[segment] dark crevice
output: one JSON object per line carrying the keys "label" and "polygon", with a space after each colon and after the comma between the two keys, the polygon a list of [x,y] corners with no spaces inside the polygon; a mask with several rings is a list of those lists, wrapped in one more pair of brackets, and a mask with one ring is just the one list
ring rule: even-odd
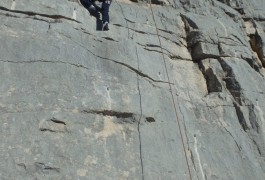
{"label": "dark crevice", "polygon": [[239,83],[235,77],[235,74],[234,74],[232,69],[225,61],[220,58],[218,58],[218,60],[221,65],[224,72],[225,72],[225,76],[223,78],[224,83],[225,81],[226,87],[231,94],[234,98],[234,99],[239,105],[243,105],[244,104],[242,96],[242,89]]}
{"label": "dark crevice", "polygon": [[59,120],[55,118],[53,118],[49,120],[53,121],[52,122],[65,125],[67,124],[63,121]]}
{"label": "dark crevice", "polygon": [[233,34],[232,35],[233,37],[238,40],[241,44],[245,46],[244,42],[237,36]]}
{"label": "dark crevice", "polygon": [[[192,62],[192,59],[187,59],[177,55],[171,55],[168,57],[172,60],[181,60],[188,61]],[[196,62],[195,61],[195,63],[196,63]]]}
{"label": "dark crevice", "polygon": [[69,132],[66,127],[66,123],[63,121],[59,120],[55,118],[53,118],[48,120],[47,120],[42,123],[39,128],[39,130],[44,132],[46,131],[56,133],[62,133]]}
{"label": "dark crevice", "polygon": [[243,113],[240,108],[240,106],[236,103],[234,103],[234,105],[236,112],[238,120],[241,126],[246,133],[249,128],[247,125],[247,123]]}
{"label": "dark crevice", "polygon": [[48,60],[34,60],[22,61],[18,61],[4,60],[0,60],[0,62],[13,63],[19,64],[23,64],[26,63],[24,64],[37,63],[52,63],[65,64],[73,66],[80,68],[83,68],[88,69],[87,67],[83,66],[84,65],[70,63],[56,60],[52,61]]}
{"label": "dark crevice", "polygon": [[84,110],[83,113],[93,114],[97,114],[105,116],[109,116],[119,118],[133,118],[133,115],[135,114],[128,112],[121,112],[110,110]]}
{"label": "dark crevice", "polygon": [[164,1],[163,0],[148,0],[149,3],[151,1],[151,4],[159,5],[163,6],[166,5]]}
{"label": "dark crevice", "polygon": [[[161,49],[162,48],[158,45],[151,44],[147,44],[143,45],[144,44],[136,43],[139,45],[145,48],[142,48],[148,51],[152,51],[157,52],[161,54],[162,52],[158,50],[155,49],[150,49],[146,47],[151,47],[152,48],[152,47]],[[166,51],[170,54],[170,53],[167,49],[163,48],[162,49]]]}
{"label": "dark crevice", "polygon": [[130,0],[131,2],[138,3],[148,3],[149,5],[150,1],[152,5],[153,4],[163,6],[167,4],[162,0]]}
{"label": "dark crevice", "polygon": [[124,27],[120,24],[114,24],[116,23],[112,24],[113,26]]}
{"label": "dark crevice", "polygon": [[172,35],[175,34],[173,31],[162,29],[158,28],[158,30]]}
{"label": "dark crevice", "polygon": [[152,117],[146,117],[146,121],[150,123],[155,122],[155,119]]}
{"label": "dark crevice", "polygon": [[262,156],[262,152],[260,148],[258,143],[256,141],[256,139],[255,141],[252,137],[251,139],[256,147],[258,152],[260,156]]}
{"label": "dark crevice", "polygon": [[76,22],[79,23],[80,23],[80,22],[76,20],[65,16],[59,15],[52,15],[39,13],[30,11],[26,11],[12,10],[8,9],[4,7],[0,6],[0,10],[11,12],[20,14],[24,14],[30,16],[34,16],[38,15],[40,16],[49,18],[58,20],[59,19],[63,19]]}
{"label": "dark crevice", "polygon": [[251,126],[252,129],[258,133],[260,133],[260,125],[259,125],[257,120],[257,116],[255,112],[255,107],[256,106],[252,105],[248,107],[249,111],[249,118]]}
{"label": "dark crevice", "polygon": [[25,17],[18,16],[7,13],[1,13],[0,11],[0,15],[4,15],[4,16],[16,18],[21,19],[30,19],[44,22],[49,23],[61,23],[61,20],[59,19],[54,19],[51,21],[39,18],[35,16],[33,17],[29,16]]}
{"label": "dark crevice", "polygon": [[261,69],[260,64],[259,66],[255,60],[257,58],[253,59],[247,58],[241,58],[244,60],[248,63],[250,67],[254,69],[256,72],[260,73],[260,67]]}
{"label": "dark crevice", "polygon": [[[144,180],[144,167],[143,162],[142,149],[142,145],[141,134],[140,127],[143,114],[142,103],[142,97],[141,93],[140,86],[139,78],[137,76],[137,87],[139,94],[139,96],[140,100],[139,98],[140,112],[140,118],[139,118],[137,126],[139,142],[140,159],[141,167],[141,174],[142,180]],[[137,63],[138,69],[140,72],[140,68],[139,57],[137,47],[136,47]]]}
{"label": "dark crevice", "polygon": [[262,39],[258,33],[257,32],[254,34],[250,34],[249,36],[250,40],[249,41],[252,49],[257,55],[263,66],[264,68],[265,66],[265,62],[263,48],[263,44]]}
{"label": "dark crevice", "polygon": [[58,132],[56,131],[51,129],[45,128],[40,128],[40,131],[47,132],[45,131],[56,133],[54,132]]}
{"label": "dark crevice", "polygon": [[128,28],[128,29],[133,31],[137,33],[144,34],[149,34],[151,33],[147,33],[143,31],[137,30],[136,29]]}
{"label": "dark crevice", "polygon": [[218,78],[217,77],[217,76],[210,67],[206,69],[203,64],[201,60],[198,64],[199,65],[199,69],[200,69],[205,79],[207,87],[208,93],[209,94],[213,92],[222,92],[222,85]]}
{"label": "dark crevice", "polygon": [[46,173],[44,172],[42,171],[52,171],[56,173],[60,173],[60,168],[48,166],[43,163],[37,162],[34,163],[34,164],[38,172],[39,171],[43,173]]}
{"label": "dark crevice", "polygon": [[27,169],[26,165],[23,163],[17,163],[16,165],[24,169],[25,171]]}
{"label": "dark crevice", "polygon": [[79,30],[86,34],[90,35],[94,35],[93,34],[87,31],[83,28],[80,29],[76,28],[75,29],[79,31]]}
{"label": "dark crevice", "polygon": [[124,18],[125,20],[131,23],[137,23],[126,18]]}
{"label": "dark crevice", "polygon": [[150,49],[149,49],[145,47],[146,48],[142,48],[144,49],[151,52],[156,52],[161,54],[162,52],[158,50]]}
{"label": "dark crevice", "polygon": [[234,141],[239,151],[243,150],[242,149],[242,148],[235,139],[231,132],[224,126],[225,129],[232,138]]}
{"label": "dark crevice", "polygon": [[115,42],[119,42],[113,39],[114,38],[107,37],[101,37],[107,40],[114,41]]}

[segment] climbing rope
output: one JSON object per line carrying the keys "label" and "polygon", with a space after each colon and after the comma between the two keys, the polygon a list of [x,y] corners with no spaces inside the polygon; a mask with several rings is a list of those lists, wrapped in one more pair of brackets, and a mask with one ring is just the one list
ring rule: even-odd
{"label": "climbing rope", "polygon": [[174,107],[175,114],[176,116],[176,120],[178,125],[179,133],[180,131],[181,140],[185,156],[187,166],[189,174],[190,180],[192,180],[191,170],[190,169],[188,161],[187,154],[184,143],[184,139],[182,133],[181,126],[180,128],[180,123],[176,107],[176,102],[175,104],[174,96],[172,90],[172,88],[169,77],[168,70],[166,63],[164,52],[163,50],[161,41],[159,33],[156,22],[155,17],[153,11],[151,0],[149,0],[150,7],[152,15],[153,20],[155,25],[156,31],[160,46],[163,59],[166,72],[168,82],[170,90],[171,96],[172,96],[172,100]]}

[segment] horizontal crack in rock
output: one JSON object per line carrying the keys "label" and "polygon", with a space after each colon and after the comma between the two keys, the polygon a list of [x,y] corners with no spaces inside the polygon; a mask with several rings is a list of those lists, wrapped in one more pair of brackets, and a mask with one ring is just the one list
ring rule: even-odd
{"label": "horizontal crack in rock", "polygon": [[105,116],[110,116],[120,118],[133,118],[133,113],[127,112],[121,112],[109,110],[85,110],[82,112],[90,114],[99,114]]}
{"label": "horizontal crack in rock", "polygon": [[52,15],[39,13],[30,11],[23,11],[17,10],[13,10],[0,6],[0,10],[11,12],[15,13],[24,14],[31,16],[39,15],[40,16],[49,18],[54,19],[64,19],[72,21],[79,23],[80,23],[80,22],[71,18],[61,15]]}

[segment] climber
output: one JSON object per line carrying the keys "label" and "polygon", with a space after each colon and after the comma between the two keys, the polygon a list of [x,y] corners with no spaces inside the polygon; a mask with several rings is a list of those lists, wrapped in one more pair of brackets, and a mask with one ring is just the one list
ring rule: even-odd
{"label": "climber", "polygon": [[94,0],[80,0],[80,4],[82,4],[89,12],[91,16],[94,16],[98,21],[100,17],[100,16],[99,12],[101,8],[96,5]]}
{"label": "climber", "polygon": [[113,0],[99,0],[97,1],[102,2],[101,7],[101,8],[96,5],[95,2],[97,0],[78,0],[80,1],[79,3],[81,4],[89,10],[90,14],[98,18],[97,15],[98,12],[101,12],[102,16],[102,30],[105,31],[109,30],[108,24],[109,22],[109,8],[112,1]]}
{"label": "climber", "polygon": [[102,4],[101,9],[102,16],[103,26],[102,30],[105,31],[109,30],[108,24],[109,22],[109,8],[111,4],[112,0],[103,0]]}

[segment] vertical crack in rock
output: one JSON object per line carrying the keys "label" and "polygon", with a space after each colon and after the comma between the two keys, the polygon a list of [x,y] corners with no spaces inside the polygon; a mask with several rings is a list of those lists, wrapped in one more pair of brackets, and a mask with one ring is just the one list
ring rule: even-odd
{"label": "vertical crack in rock", "polygon": [[222,92],[222,85],[217,76],[214,72],[212,68],[211,67],[207,67],[203,65],[202,61],[198,62],[199,68],[203,75],[206,81],[206,82],[208,93],[209,94],[213,92]]}
{"label": "vertical crack in rock", "polygon": [[221,65],[222,68],[225,73],[225,77],[223,77],[223,81],[225,81],[226,85],[226,87],[231,94],[234,98],[234,99],[239,105],[243,105],[244,98],[242,96],[242,89],[239,83],[235,77],[235,75],[232,69],[223,59],[219,58],[218,60]]}
{"label": "vertical crack in rock", "polygon": [[[199,29],[199,28],[196,23],[192,19],[185,15],[181,14],[182,21],[184,22],[185,26],[186,36],[186,40],[188,49],[191,54],[192,60],[195,62],[208,58],[219,58],[220,56],[220,50],[218,49],[219,45],[217,42],[213,43],[215,41],[213,40],[212,39],[213,42],[206,42],[206,41],[201,39],[201,38],[203,35],[203,34]],[[209,38],[211,38],[210,35]]]}
{"label": "vertical crack in rock", "polygon": [[260,133],[260,126],[257,119],[258,118],[255,112],[255,107],[254,105],[250,105],[249,107],[248,105],[249,111],[249,118],[251,127],[255,132]]}
{"label": "vertical crack in rock", "polygon": [[254,34],[250,34],[249,36],[250,40],[249,41],[252,49],[257,55],[257,56],[261,62],[263,67],[265,67],[265,62],[263,48],[263,43],[261,38],[260,36],[257,32]]}
{"label": "vertical crack in rock", "polygon": [[243,19],[245,24],[245,29],[249,39],[250,46],[256,57],[252,57],[254,58],[250,60],[247,60],[248,63],[253,66],[254,69],[259,72],[259,69],[263,67],[265,67],[265,58],[263,48],[263,43],[262,38],[260,34],[259,28],[257,27],[258,25],[254,19]]}
{"label": "vertical crack in rock", "polygon": [[238,120],[244,131],[245,131],[246,133],[249,128],[247,124],[247,122],[241,109],[240,110],[240,105],[239,107],[238,103],[234,102],[234,105],[236,112]]}
{"label": "vertical crack in rock", "polygon": [[[138,75],[137,76],[137,86],[139,94],[140,102],[139,101],[140,107],[140,117],[138,121],[137,129],[138,129],[139,140],[140,154],[141,170],[142,180],[144,180],[144,169],[143,164],[142,149],[141,136],[140,125],[142,117],[142,99],[140,87]],[[137,47],[136,47],[137,63],[138,67],[138,71],[140,71],[139,62],[139,57]]]}
{"label": "vertical crack in rock", "polygon": [[185,15],[181,14],[181,18],[184,24],[184,29],[186,33],[186,37],[185,38],[189,54],[190,52],[191,54],[191,47],[189,47],[189,44],[188,39],[189,35],[193,28],[197,29],[198,28],[197,26],[193,21],[189,22]]}
{"label": "vertical crack in rock", "polygon": [[232,138],[234,141],[239,151],[243,150],[242,149],[242,148],[238,143],[230,131],[224,126],[224,128]]}
{"label": "vertical crack in rock", "polygon": [[[235,102],[234,101],[234,106],[236,109],[236,113],[238,117],[239,122],[243,129],[247,134],[250,139],[253,143],[257,150],[258,154],[262,157],[264,157],[264,143],[262,142],[263,137],[260,131],[260,126],[258,117],[255,110],[255,106],[253,105],[244,106],[240,106]],[[242,148],[237,144],[240,150]],[[230,132],[231,136],[233,135]],[[241,109],[244,108],[246,109]]]}
{"label": "vertical crack in rock", "polygon": [[122,6],[120,4],[117,0],[114,1],[117,3],[121,10],[123,16],[125,20],[128,32],[128,39],[130,34],[129,30],[130,30],[128,26],[128,20],[125,16]]}
{"label": "vertical crack in rock", "polygon": [[255,139],[251,138],[252,141],[255,146],[256,147],[259,154],[261,157],[262,153],[261,150],[258,143],[257,143]]}

